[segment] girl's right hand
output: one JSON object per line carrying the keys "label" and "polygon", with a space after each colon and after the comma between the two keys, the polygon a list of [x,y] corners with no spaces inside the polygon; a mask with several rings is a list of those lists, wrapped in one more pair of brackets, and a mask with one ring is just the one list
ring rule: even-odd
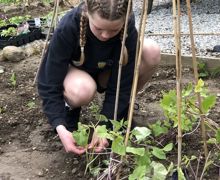
{"label": "girl's right hand", "polygon": [[65,150],[67,153],[72,152],[76,154],[80,155],[86,152],[86,149],[82,147],[76,145],[76,142],[73,137],[71,132],[70,132],[62,125],[60,125],[56,127],[57,132],[62,143],[65,149]]}

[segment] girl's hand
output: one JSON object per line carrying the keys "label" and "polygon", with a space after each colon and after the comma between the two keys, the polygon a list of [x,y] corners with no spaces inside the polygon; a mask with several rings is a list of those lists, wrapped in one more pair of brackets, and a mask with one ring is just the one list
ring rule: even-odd
{"label": "girl's hand", "polygon": [[94,147],[95,151],[96,152],[101,152],[109,146],[109,144],[107,140],[108,139],[98,137],[96,133],[94,132],[91,143],[89,144],[88,149],[93,149]]}
{"label": "girl's hand", "polygon": [[66,152],[72,152],[76,154],[80,155],[84,153],[85,153],[86,149],[82,147],[76,145],[76,142],[73,137],[71,132],[70,132],[62,125],[58,125],[56,129],[60,139],[64,147]]}

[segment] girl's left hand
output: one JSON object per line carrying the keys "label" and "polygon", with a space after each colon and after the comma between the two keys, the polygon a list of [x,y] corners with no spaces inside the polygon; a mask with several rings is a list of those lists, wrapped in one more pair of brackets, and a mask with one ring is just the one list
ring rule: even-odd
{"label": "girl's left hand", "polygon": [[109,146],[109,144],[107,140],[108,139],[98,137],[96,133],[94,132],[91,143],[90,143],[88,147],[89,149],[93,149],[94,147],[95,152],[101,152]]}

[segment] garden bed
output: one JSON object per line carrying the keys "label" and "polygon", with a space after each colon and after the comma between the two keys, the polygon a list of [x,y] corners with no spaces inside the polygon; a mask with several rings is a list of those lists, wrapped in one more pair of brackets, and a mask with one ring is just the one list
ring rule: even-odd
{"label": "garden bed", "polygon": [[[79,156],[72,154],[66,154],[58,138],[47,123],[47,118],[43,115],[41,107],[41,102],[37,93],[36,88],[32,85],[36,70],[38,66],[40,58],[39,56],[33,56],[18,63],[2,62],[1,65],[5,67],[5,72],[0,75],[0,106],[2,110],[0,117],[1,124],[0,131],[0,141],[1,145],[0,152],[0,178],[27,179],[45,179],[66,180],[75,178],[80,179],[90,179],[88,175],[84,176],[85,164],[85,156]],[[167,91],[176,87],[175,78],[175,67],[161,67],[155,74],[152,80],[146,85],[144,89],[137,97],[141,109],[134,115],[136,121],[148,123],[163,118],[160,113],[159,101],[162,97],[162,91]],[[183,153],[189,155],[193,154],[197,156],[202,149],[199,139],[200,135],[198,129],[194,134],[187,136],[183,139],[184,144],[183,149]],[[211,79],[205,81],[213,93],[220,94],[219,77]],[[210,117],[219,125],[220,100],[218,96],[216,107],[210,112]],[[188,68],[183,68],[183,84],[194,81],[192,71]],[[207,171],[208,175],[206,179],[214,180],[218,180],[218,168],[213,168]],[[88,107],[84,107],[81,120],[85,122],[93,118]],[[17,85],[14,88],[10,81],[13,71],[17,76],[16,80]],[[175,149],[169,157],[176,163],[176,153]],[[175,134],[165,139],[175,141]],[[98,104],[97,99],[94,102]]]}

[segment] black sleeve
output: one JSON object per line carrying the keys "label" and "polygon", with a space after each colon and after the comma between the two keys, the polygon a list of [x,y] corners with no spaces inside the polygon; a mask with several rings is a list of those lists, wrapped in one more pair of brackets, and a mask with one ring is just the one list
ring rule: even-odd
{"label": "black sleeve", "polygon": [[[120,88],[119,100],[117,118],[119,120],[123,118],[127,118],[128,109],[130,97],[131,90],[133,79],[135,63],[136,46],[137,38],[137,31],[135,25],[135,21],[134,16],[133,14],[129,21],[128,28],[128,36],[126,40],[126,45],[128,52],[128,57],[129,57],[127,65],[123,66],[122,70]],[[115,63],[112,69],[111,77],[110,78],[108,84],[101,114],[105,115],[108,119],[112,119],[114,118],[114,114],[115,100],[117,84],[118,72],[118,63]],[[110,124],[107,124],[108,127],[110,127]]]}
{"label": "black sleeve", "polygon": [[45,57],[40,68],[38,79],[38,90],[39,94],[43,101],[43,109],[45,113],[48,118],[49,122],[52,126],[54,128],[61,124],[65,126],[65,121],[66,115],[65,108],[65,104],[63,96],[63,82],[68,70],[69,65],[73,52],[76,48],[76,42],[78,41],[76,37],[76,32],[74,28],[74,22],[72,16],[68,15],[63,19],[54,33],[51,40]]}

